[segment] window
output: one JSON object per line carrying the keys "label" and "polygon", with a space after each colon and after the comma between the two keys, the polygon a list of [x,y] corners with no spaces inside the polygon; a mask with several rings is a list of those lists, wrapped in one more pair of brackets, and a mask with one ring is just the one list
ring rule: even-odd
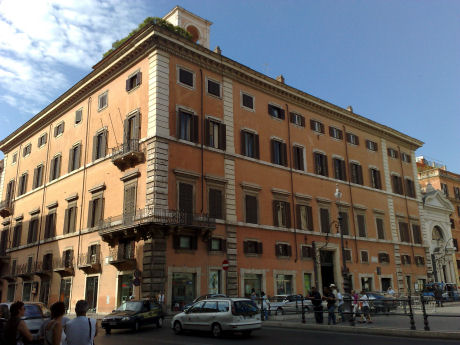
{"label": "window", "polygon": [[404,222],[399,222],[400,241],[403,242],[410,242],[410,236],[409,231],[408,224]]}
{"label": "window", "polygon": [[401,256],[401,263],[404,265],[410,265],[411,263],[411,256],[406,254],[402,255]]}
{"label": "window", "polygon": [[197,236],[187,235],[175,235],[173,238],[173,247],[174,249],[195,250],[197,249]]}
{"label": "window", "polygon": [[452,217],[451,219],[450,217],[451,229],[455,229],[455,221]]}
{"label": "window", "polygon": [[126,91],[128,92],[137,87],[141,84],[142,80],[142,73],[139,71],[129,77],[128,78],[126,81]]}
{"label": "window", "polygon": [[455,249],[455,251],[458,251],[459,249],[458,244],[458,240],[454,238],[452,239],[453,241],[453,245]]}
{"label": "window", "polygon": [[449,195],[448,188],[447,184],[441,183],[441,189],[442,191],[445,195],[447,198]]}
{"label": "window", "polygon": [[288,257],[292,256],[292,249],[290,245],[288,244],[282,243],[279,243],[275,244],[275,255],[278,257]]}
{"label": "window", "polygon": [[[32,286],[33,282],[24,282],[23,285],[22,301],[30,301],[31,299],[31,294]],[[34,309],[37,308],[35,305],[29,306]],[[39,311],[35,311],[37,312],[38,315],[39,313]]]}
{"label": "window", "polygon": [[283,201],[275,200],[273,202],[273,214],[274,226],[290,228],[291,226],[291,219],[290,204],[291,203]]}
{"label": "window", "polygon": [[217,219],[224,219],[223,212],[223,194],[222,190],[219,189],[209,188],[208,201],[209,217]]}
{"label": "window", "polygon": [[329,129],[329,133],[330,137],[332,137],[336,139],[341,140],[343,139],[343,134],[342,130],[339,129],[335,127],[330,126]]}
{"label": "window", "polygon": [[256,196],[252,195],[245,195],[245,220],[247,223],[258,224],[258,201]]}
{"label": "window", "polygon": [[123,150],[124,153],[131,152],[140,150],[139,149],[140,122],[140,111],[134,111],[127,116],[124,121]]}
{"label": "window", "polygon": [[391,175],[393,193],[402,195],[404,194],[403,191],[402,181],[401,177],[400,177],[396,175]]}
{"label": "window", "polygon": [[403,152],[401,154],[401,159],[402,161],[407,163],[411,163],[411,157],[410,155]]}
{"label": "window", "polygon": [[460,188],[458,187],[454,187],[454,196],[456,200],[460,200]]}
{"label": "window", "polygon": [[62,157],[61,155],[56,155],[51,161],[50,174],[49,181],[52,181],[60,177],[61,165]]}
{"label": "window", "polygon": [[366,237],[366,224],[365,215],[361,214],[358,214],[357,216],[358,234],[359,237]]}
{"label": "window", "polygon": [[66,123],[62,122],[60,123],[54,127],[54,137],[56,137],[62,135],[64,131],[65,124]]}
{"label": "window", "polygon": [[208,243],[208,250],[211,251],[221,251],[221,252],[226,250],[226,240],[219,238],[211,238]]}
{"label": "window", "polygon": [[80,168],[80,162],[81,148],[81,144],[77,144],[72,147],[69,152],[68,172],[70,173],[70,172]]}
{"label": "window", "polygon": [[45,220],[45,229],[44,238],[47,239],[54,237],[56,234],[56,212],[54,211],[47,214]]}
{"label": "window", "polygon": [[305,170],[304,163],[304,151],[303,147],[299,146],[293,146],[293,161],[294,169],[303,171]]}
{"label": "window", "polygon": [[179,68],[179,83],[192,88],[194,87],[194,83],[195,75],[192,71],[184,69],[185,68]]}
{"label": "window", "polygon": [[105,157],[107,148],[107,130],[104,129],[96,134],[93,138],[93,145],[92,160],[94,161],[101,158]]}
{"label": "window", "polygon": [[26,145],[23,149],[23,157],[24,157],[28,156],[31,152],[31,148],[32,146],[33,145],[30,144]]}
{"label": "window", "polygon": [[242,106],[250,110],[255,110],[254,107],[254,97],[246,93],[242,92],[241,94],[242,100]]}
{"label": "window", "polygon": [[276,290],[276,294],[279,295],[289,295],[293,294],[293,275],[277,274],[275,278]]}
{"label": "window", "polygon": [[76,109],[75,118],[75,124],[77,124],[81,123],[82,119],[82,114],[83,110],[82,109],[78,109],[77,111]]}
{"label": "window", "polygon": [[268,112],[272,117],[284,120],[285,116],[285,110],[277,106],[270,104],[268,104]]}
{"label": "window", "polygon": [[349,143],[355,145],[359,145],[359,137],[357,135],[350,133],[346,133],[347,141]]}
{"label": "window", "polygon": [[384,224],[383,219],[379,218],[376,218],[377,235],[378,239],[385,239],[385,235]]}
{"label": "window", "polygon": [[272,163],[279,165],[287,166],[287,145],[284,143],[277,140],[276,140],[271,139],[271,153]]}
{"label": "window", "polygon": [[328,177],[328,172],[327,157],[326,155],[318,152],[314,152],[315,172],[316,174]]}
{"label": "window", "polygon": [[424,266],[425,264],[425,258],[421,256],[415,256],[414,259],[416,265],[419,266]]}
{"label": "window", "polygon": [[406,194],[408,197],[415,198],[416,194],[415,193],[415,187],[414,183],[411,179],[405,178],[406,192]]}
{"label": "window", "polygon": [[8,247],[8,238],[9,232],[8,228],[6,228],[1,232],[0,243],[0,256],[6,256],[6,250]]}
{"label": "window", "polygon": [[62,252],[62,263],[65,268],[72,268],[73,266],[73,249],[69,249]]}
{"label": "window", "polygon": [[351,182],[357,184],[363,185],[363,180],[362,167],[361,165],[357,163],[351,162],[350,165]]}
{"label": "window", "polygon": [[16,224],[13,231],[12,248],[18,247],[20,246],[22,229],[22,222],[20,222]]}
{"label": "window", "polygon": [[312,208],[311,206],[303,205],[298,205],[300,204],[296,205],[296,209],[297,225],[300,229],[313,231],[313,225]]}
{"label": "window", "polygon": [[364,263],[369,263],[369,259],[368,252],[366,251],[362,251],[360,252],[361,258],[361,262]]}
{"label": "window", "polygon": [[325,208],[320,208],[320,222],[321,232],[324,233],[330,233],[330,223],[329,210]]}
{"label": "window", "polygon": [[29,222],[28,234],[27,239],[27,244],[29,244],[33,243],[37,241],[38,232],[38,228],[39,222],[38,218],[32,218]]}
{"label": "window", "polygon": [[90,228],[97,226],[103,221],[104,207],[104,201],[105,201],[101,193],[97,196],[93,196],[93,199],[89,201],[88,214],[88,220],[87,227]]}
{"label": "window", "polygon": [[44,146],[47,142],[47,133],[45,133],[41,135],[38,139],[38,147],[40,147]]}
{"label": "window", "polygon": [[366,148],[369,150],[374,151],[378,151],[378,144],[375,142],[370,140],[366,140]]}
{"label": "window", "polygon": [[15,298],[15,296],[16,284],[12,283],[10,284],[8,284],[7,296],[6,301],[9,302],[13,302]]}
{"label": "window", "polygon": [[379,253],[378,255],[378,259],[379,263],[386,263],[386,264],[390,263],[390,257],[388,253]]}
{"label": "window", "polygon": [[260,158],[259,147],[259,137],[257,134],[246,131],[241,131],[241,154],[245,156],[258,159]]}
{"label": "window", "polygon": [[100,245],[98,244],[93,244],[88,247],[88,250],[86,260],[87,264],[96,264],[100,263]]}
{"label": "window", "polygon": [[318,133],[320,133],[324,134],[325,130],[324,131],[324,126],[321,122],[314,120],[310,120],[310,128],[314,131]]}
{"label": "window", "polygon": [[207,92],[212,95],[220,98],[221,96],[221,85],[219,82],[212,80],[208,79],[207,82]]}
{"label": "window", "polygon": [[181,110],[179,110],[178,123],[178,131],[177,135],[179,139],[181,139],[193,142],[198,143],[199,123],[198,118],[199,117],[191,113]]}
{"label": "window", "polygon": [[182,182],[179,182],[178,187],[179,187],[179,191],[178,196],[179,197],[178,204],[178,209],[186,214],[187,217],[191,217],[193,215],[194,205],[193,191],[194,187],[193,184],[186,183]]}
{"label": "window", "polygon": [[397,159],[399,156],[398,151],[395,150],[391,148],[389,148],[387,149],[388,155],[389,157]]}
{"label": "window", "polygon": [[15,164],[17,161],[17,156],[18,156],[17,152],[15,152],[12,157],[12,163],[10,164]]}
{"label": "window", "polygon": [[296,125],[303,127],[305,127],[305,120],[304,116],[300,115],[301,114],[293,113],[291,111],[290,116],[290,122]]}
{"label": "window", "polygon": [[18,196],[20,196],[26,193],[27,189],[28,175],[27,171],[26,173],[23,173],[19,179],[18,190]]}
{"label": "window", "polygon": [[340,225],[340,229],[342,234],[345,235],[349,235],[349,228],[348,213],[346,212],[340,211],[339,213]]}
{"label": "window", "polygon": [[351,262],[352,258],[352,253],[351,249],[344,249],[345,259],[346,262]]}
{"label": "window", "polygon": [[98,109],[99,111],[107,107],[108,105],[108,91],[107,91],[102,94],[98,96]]}
{"label": "window", "polygon": [[333,158],[334,176],[335,179],[340,179],[338,180],[346,181],[347,179],[346,169],[345,162],[343,159],[337,158]]}
{"label": "window", "polygon": [[370,177],[370,184],[372,188],[378,189],[382,189],[380,173],[380,171],[375,168],[371,168],[369,169]]}
{"label": "window", "polygon": [[243,242],[244,249],[244,253],[247,254],[262,254],[263,252],[263,247],[262,242],[250,240],[248,240]]}
{"label": "window", "polygon": [[226,125],[222,123],[213,120],[207,119],[205,121],[205,140],[206,140],[205,144],[208,146],[223,150],[226,150]]}
{"label": "window", "polygon": [[14,192],[14,186],[15,182],[16,181],[12,180],[8,182],[7,187],[6,195],[5,199],[7,203],[10,203],[12,201]]}
{"label": "window", "polygon": [[38,166],[34,169],[33,187],[32,188],[34,189],[39,187],[42,186],[43,182],[43,172],[44,168],[42,164]]}
{"label": "window", "polygon": [[313,250],[311,246],[303,245],[301,245],[301,257],[305,259],[309,259],[313,258]]}

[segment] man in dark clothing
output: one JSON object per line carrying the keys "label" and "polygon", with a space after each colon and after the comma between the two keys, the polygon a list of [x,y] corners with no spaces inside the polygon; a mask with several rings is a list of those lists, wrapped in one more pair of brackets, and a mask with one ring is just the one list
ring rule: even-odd
{"label": "man in dark clothing", "polygon": [[336,301],[336,297],[332,291],[330,290],[332,289],[325,287],[324,297],[327,302],[328,316],[328,325],[332,324],[330,323],[332,322],[335,326],[336,322],[335,307]]}
{"label": "man in dark clothing", "polygon": [[316,323],[321,324],[323,323],[323,310],[321,294],[317,291],[316,287],[312,287],[311,292],[308,298],[312,301],[313,307]]}

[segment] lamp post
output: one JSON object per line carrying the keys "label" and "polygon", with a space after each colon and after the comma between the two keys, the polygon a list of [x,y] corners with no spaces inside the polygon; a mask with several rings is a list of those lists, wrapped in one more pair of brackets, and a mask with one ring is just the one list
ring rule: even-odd
{"label": "lamp post", "polygon": [[345,314],[349,317],[350,324],[354,326],[354,320],[352,312],[351,295],[350,287],[351,289],[350,279],[346,262],[345,248],[343,234],[342,230],[341,225],[342,218],[340,214],[340,201],[342,197],[342,193],[339,189],[338,184],[336,184],[336,189],[334,195],[337,201],[338,216],[338,220],[337,222],[338,226],[338,230],[340,234],[341,245],[342,263],[342,267],[343,287],[344,291],[343,296],[344,303],[343,306]]}

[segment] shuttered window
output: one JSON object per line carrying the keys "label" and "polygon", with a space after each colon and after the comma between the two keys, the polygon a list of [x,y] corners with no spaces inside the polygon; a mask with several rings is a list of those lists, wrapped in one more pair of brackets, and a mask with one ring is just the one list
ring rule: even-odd
{"label": "shuttered window", "polygon": [[217,149],[226,150],[226,125],[222,123],[213,120],[207,119],[205,121],[205,135],[206,145]]}
{"label": "shuttered window", "polygon": [[410,155],[403,152],[401,154],[401,159],[402,161],[407,163],[411,163],[411,159]]}
{"label": "shuttered window", "polygon": [[30,144],[26,145],[23,149],[23,157],[24,157],[28,156],[31,152],[32,145]]}
{"label": "shuttered window", "polygon": [[292,255],[292,249],[290,245],[288,244],[282,243],[279,243],[275,244],[275,255],[278,257],[291,257]]}
{"label": "shuttered window", "polygon": [[377,189],[382,189],[381,182],[380,171],[374,168],[369,168],[371,187]]}
{"label": "shuttered window", "polygon": [[377,143],[370,140],[366,140],[366,145],[367,149],[371,150],[372,151],[377,151],[378,149],[378,145]]}
{"label": "shuttered window", "polygon": [[304,230],[309,230],[313,231],[313,221],[312,210],[311,206],[303,205],[296,205],[296,209],[297,227]]}
{"label": "shuttered window", "polygon": [[40,147],[44,146],[47,142],[47,133],[45,133],[39,137],[38,140],[38,147]]}
{"label": "shuttered window", "polygon": [[293,161],[294,169],[303,171],[305,170],[304,163],[304,151],[303,147],[297,146],[293,146]]}
{"label": "shuttered window", "polygon": [[33,188],[34,189],[39,187],[42,186],[43,182],[43,169],[44,171],[43,165],[39,165],[34,169]]}
{"label": "shuttered window", "polygon": [[245,107],[251,110],[254,110],[254,97],[248,94],[244,93],[242,93],[242,103],[243,107]]}
{"label": "shuttered window", "polygon": [[173,247],[174,249],[195,250],[197,249],[197,236],[187,235],[177,235],[173,236]]}
{"label": "shuttered window", "polygon": [[243,242],[243,250],[245,254],[263,254],[263,246],[262,242],[261,242],[249,240]]}
{"label": "shuttered window", "polygon": [[313,250],[311,246],[301,245],[301,254],[302,258],[311,259],[313,256]]}
{"label": "shuttered window", "polygon": [[303,127],[305,127],[305,120],[304,116],[301,115],[296,113],[290,113],[290,122],[296,125]]}
{"label": "shuttered window", "polygon": [[365,216],[361,214],[358,214],[357,217],[358,229],[358,233],[359,237],[366,237],[366,227]]}
{"label": "shuttered window", "polygon": [[29,227],[28,231],[27,244],[29,244],[33,243],[37,241],[38,232],[38,228],[39,222],[38,218],[32,218],[29,222]]}
{"label": "shuttered window", "polygon": [[389,157],[394,158],[395,158],[395,159],[399,157],[398,151],[396,151],[396,150],[392,148],[388,148],[387,151]]}
{"label": "shuttered window", "polygon": [[180,110],[178,114],[177,133],[177,137],[180,139],[189,141],[197,143],[200,141],[198,140],[199,134],[199,125],[198,116],[191,113]]}
{"label": "shuttered window", "polygon": [[367,251],[362,251],[360,252],[361,256],[361,262],[363,263],[367,263],[369,262],[369,258],[368,253]]}
{"label": "shuttered window", "polygon": [[271,153],[272,163],[275,164],[280,165],[287,166],[287,146],[285,143],[275,140],[271,140]]}
{"label": "shuttered window", "polygon": [[[125,153],[139,150],[140,123],[140,115],[139,111],[134,112],[136,113],[130,115],[124,120],[123,137],[123,153]],[[107,137],[105,141],[107,142]]]}
{"label": "shuttered window", "polygon": [[7,185],[6,198],[7,203],[8,203],[12,200],[14,193],[14,186],[15,182],[14,180],[10,180]]}
{"label": "shuttered window", "polygon": [[326,233],[330,233],[330,225],[329,210],[325,208],[320,208],[320,214],[321,228],[321,232]]}
{"label": "shuttered window", "polygon": [[22,222],[19,223],[14,226],[13,234],[12,247],[14,248],[20,246],[21,241],[22,229]]}
{"label": "shuttered window", "polygon": [[76,203],[71,203],[73,204],[69,204],[67,209],[65,210],[64,225],[63,233],[65,234],[72,233],[76,231],[76,218],[77,208]]}
{"label": "shuttered window", "polygon": [[349,235],[349,228],[348,213],[346,212],[339,212],[340,221],[340,225],[341,233],[344,235]]}
{"label": "shuttered window", "polygon": [[400,177],[396,175],[392,175],[391,177],[392,183],[393,193],[403,195],[403,190],[402,181],[401,177]]}
{"label": "shuttered window", "polygon": [[25,174],[22,174],[19,180],[18,189],[18,196],[20,196],[26,193],[27,191],[28,173],[23,173]]}
{"label": "shuttered window", "polygon": [[102,195],[97,196],[93,197],[93,199],[89,201],[88,214],[88,218],[87,227],[90,228],[97,226],[99,226],[103,220],[104,210],[104,201],[105,201]]}
{"label": "shuttered window", "polygon": [[321,153],[315,152],[314,153],[315,173],[316,174],[324,176],[328,176],[327,156]]}
{"label": "shuttered window", "polygon": [[390,263],[390,257],[388,253],[379,253],[378,256],[379,263]]}
{"label": "shuttered window", "polygon": [[351,182],[353,183],[362,185],[363,183],[363,181],[362,166],[359,164],[351,162],[350,165]]}
{"label": "shuttered window", "polygon": [[82,115],[83,111],[82,109],[78,109],[75,114],[75,124],[79,124],[82,120]]}
{"label": "shuttered window", "polygon": [[217,219],[224,219],[223,214],[223,194],[222,190],[211,188],[209,190],[209,201],[208,199],[209,207],[209,217]]}
{"label": "shuttered window", "polygon": [[211,238],[208,242],[208,251],[220,251],[222,252],[226,250],[226,241],[225,239],[217,238]]}
{"label": "shuttered window", "polygon": [[355,145],[359,145],[359,137],[357,135],[350,133],[346,133],[347,141],[349,143]]}
{"label": "shuttered window", "polygon": [[346,249],[344,250],[345,258],[346,262],[351,262],[351,257],[352,251],[350,249]]}
{"label": "shuttered window", "polygon": [[401,263],[405,265],[410,265],[411,263],[411,256],[406,254],[405,255],[401,255]]}
{"label": "shuttered window", "polygon": [[188,225],[193,223],[194,199],[193,196],[193,185],[188,183],[180,182],[179,185],[179,190],[178,197],[179,195],[178,206],[179,210],[185,214],[185,221]]}
{"label": "shuttered window", "polygon": [[412,224],[412,228],[413,238],[415,244],[422,244],[422,238],[420,226],[417,224]]}
{"label": "shuttered window", "polygon": [[194,73],[191,71],[181,68],[179,68],[179,82],[186,85],[190,87],[194,87]]}
{"label": "shuttered window", "polygon": [[246,219],[245,220],[247,223],[258,224],[258,201],[256,196],[252,195],[245,195],[245,215]]}
{"label": "shuttered window", "polygon": [[51,162],[50,173],[49,181],[52,181],[60,177],[61,167],[62,156],[60,155],[58,155],[54,157]]}
{"label": "shuttered window", "polygon": [[333,161],[334,174],[334,178],[337,179],[344,181],[348,180],[347,179],[346,168],[345,161],[341,159],[337,158],[334,158]]}
{"label": "shuttered window", "polygon": [[277,106],[270,104],[268,106],[268,113],[273,117],[284,120],[285,118],[285,110]]}
{"label": "shuttered window", "polygon": [[72,147],[69,152],[68,172],[70,172],[80,168],[81,154],[81,144],[79,144]]}
{"label": "shuttered window", "polygon": [[274,226],[291,228],[291,219],[290,204],[291,203],[283,201],[275,200],[273,202],[273,214]]}
{"label": "shuttered window", "polygon": [[54,211],[55,212],[50,212],[50,213],[46,215],[45,222],[45,229],[44,238],[47,239],[54,237],[56,234],[56,212]]}
{"label": "shuttered window", "polygon": [[330,126],[329,129],[329,133],[330,137],[332,137],[336,139],[341,140],[343,139],[343,134],[342,130],[339,129],[335,127]]}
{"label": "shuttered window", "polygon": [[107,130],[103,130],[96,134],[93,138],[93,146],[92,159],[93,161],[102,158],[106,156],[107,146]]}
{"label": "shuttered window", "polygon": [[62,122],[60,123],[54,127],[54,137],[56,137],[62,134],[63,134],[64,130],[65,124],[66,123]]}
{"label": "shuttered window", "polygon": [[221,84],[218,82],[208,79],[207,82],[207,92],[212,95],[217,97],[221,97]]}
{"label": "shuttered window", "polygon": [[142,74],[140,71],[130,76],[126,81],[126,91],[128,91],[128,92],[140,85],[141,85],[142,81]]}
{"label": "shuttered window", "polygon": [[251,132],[245,131],[241,131],[241,154],[248,157],[253,158],[259,159],[260,157],[259,146],[259,136],[256,134]]}
{"label": "shuttered window", "polygon": [[413,181],[409,179],[406,178],[405,180],[406,190],[406,195],[409,197],[415,198],[415,185]]}
{"label": "shuttered window", "polygon": [[385,235],[384,224],[383,219],[379,218],[376,218],[377,233],[378,239],[385,239]]}
{"label": "shuttered window", "polygon": [[98,96],[98,110],[101,110],[107,107],[108,105],[108,92],[104,92],[104,93]]}
{"label": "shuttered window", "polygon": [[409,231],[408,224],[404,222],[399,222],[400,241],[403,242],[410,242],[410,236]]}

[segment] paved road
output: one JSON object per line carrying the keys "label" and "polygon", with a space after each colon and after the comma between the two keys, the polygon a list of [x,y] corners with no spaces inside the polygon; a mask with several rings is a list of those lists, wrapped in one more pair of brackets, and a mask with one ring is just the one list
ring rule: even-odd
{"label": "paved road", "polygon": [[327,345],[331,344],[344,345],[356,345],[360,344],[385,345],[389,344],[396,345],[442,345],[459,344],[459,341],[424,339],[398,338],[394,337],[363,335],[358,335],[330,332],[309,331],[268,327],[256,332],[249,338],[242,338],[241,336],[231,335],[225,336],[220,339],[214,339],[209,335],[205,333],[189,333],[182,335],[174,335],[171,329],[166,327],[162,329],[157,329],[152,326],[147,326],[137,333],[123,330],[113,330],[111,335],[105,335],[102,329],[99,329],[99,335],[96,339],[96,344],[101,345],[120,345],[133,344],[140,345],[144,344],[155,345],[209,345],[220,344],[224,345],[228,344],[249,345],[276,345],[288,343],[290,345],[304,344],[313,345]]}

